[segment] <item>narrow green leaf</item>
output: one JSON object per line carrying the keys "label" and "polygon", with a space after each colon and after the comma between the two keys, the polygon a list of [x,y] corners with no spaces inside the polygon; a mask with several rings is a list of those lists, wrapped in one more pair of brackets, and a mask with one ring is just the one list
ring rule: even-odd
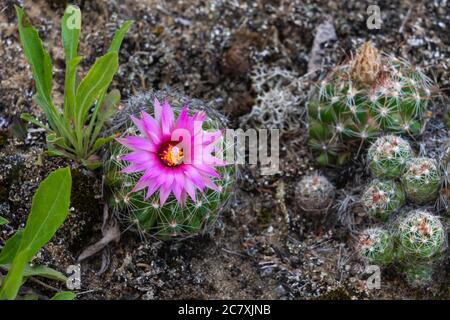
{"label": "narrow green leaf", "polygon": [[92,153],[96,151],[103,146],[108,143],[112,141],[117,136],[113,135],[105,138],[98,138],[95,142],[91,150]]}
{"label": "narrow green leaf", "polygon": [[60,292],[55,294],[50,300],[74,300],[76,298],[76,294],[72,292],[67,291],[65,292]]}
{"label": "narrow green leaf", "polygon": [[37,295],[33,294],[27,294],[23,296],[20,300],[32,301],[36,301],[40,299],[39,298]]}
{"label": "narrow green leaf", "polygon": [[[32,26],[28,18],[20,7],[16,6],[16,10],[20,40],[26,57],[31,66],[32,71],[35,82],[38,95],[45,100],[48,106],[52,106],[51,100],[52,82],[52,64],[51,59],[48,53],[44,48],[37,32]],[[51,112],[55,112],[56,110],[48,110]]]}
{"label": "narrow green leaf", "polygon": [[0,216],[0,225],[4,225],[9,223],[10,222],[6,219]]}
{"label": "narrow green leaf", "polygon": [[[120,90],[114,89],[105,96],[101,104],[100,108],[96,107],[92,116],[87,133],[89,137],[93,129],[92,137],[91,135],[90,140],[90,145],[87,147],[93,147],[94,142],[96,142],[96,139],[100,132],[103,127],[104,123],[113,115],[117,108],[120,102]],[[92,153],[93,149],[89,152]],[[93,126],[95,122],[95,127]]]}
{"label": "narrow green leaf", "polygon": [[24,277],[34,277],[36,276],[45,278],[62,282],[66,283],[65,282],[67,281],[67,277],[65,275],[58,271],[52,268],[46,266],[38,265],[36,266],[27,266],[24,271]]}
{"label": "narrow green leaf", "polygon": [[105,97],[105,98],[99,110],[98,120],[103,122],[109,119],[116,111],[121,99],[120,91],[116,89],[114,89],[109,92]]}
{"label": "narrow green leaf", "polygon": [[66,121],[71,120],[73,121],[75,116],[75,102],[77,81],[76,80],[77,76],[76,71],[77,71],[77,67],[81,60],[81,57],[76,57],[72,59],[67,61],[66,62],[66,70],[64,92],[64,117]]}
{"label": "narrow green leaf", "polygon": [[31,210],[25,228],[23,232],[21,244],[0,290],[0,299],[15,299],[22,282],[24,272],[28,263],[39,250],[52,238],[59,227],[61,226],[68,214],[69,210],[71,187],[72,182],[71,179],[70,168],[62,168],[51,173],[46,179],[42,181],[33,198]]}
{"label": "narrow green leaf", "polygon": [[68,5],[61,20],[61,31],[62,43],[65,53],[66,61],[70,61],[78,56],[78,45],[81,27],[81,12],[78,7],[73,5]]}
{"label": "narrow green leaf", "polygon": [[12,263],[13,260],[17,253],[21,243],[23,232],[23,230],[18,230],[14,235],[7,240],[4,246],[1,251],[0,256],[0,265],[8,264]]}
{"label": "narrow green leaf", "polygon": [[[89,109],[94,103],[104,89],[108,87],[112,80],[118,68],[118,58],[117,53],[111,52],[97,59],[95,63],[81,82],[77,88],[76,99],[77,129],[81,130],[87,115]],[[81,132],[79,132],[80,136]]]}
{"label": "narrow green leaf", "polygon": [[[41,277],[63,282],[67,282],[67,278],[65,275],[58,271],[49,267],[40,265],[34,266],[27,265],[24,270],[23,275],[24,278],[35,277]],[[0,268],[4,269],[5,270],[10,270],[11,266],[10,264],[0,264]]]}
{"label": "narrow green leaf", "polygon": [[114,36],[109,49],[108,52],[114,52],[118,53],[119,50],[125,35],[131,26],[134,22],[130,20],[122,24],[122,25],[116,32]]}

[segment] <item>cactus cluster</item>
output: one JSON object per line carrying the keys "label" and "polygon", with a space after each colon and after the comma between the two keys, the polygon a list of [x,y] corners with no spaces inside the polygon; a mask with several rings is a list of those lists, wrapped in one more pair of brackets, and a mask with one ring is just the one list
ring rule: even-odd
{"label": "cactus cluster", "polygon": [[438,197],[441,181],[440,168],[436,160],[423,157],[415,158],[410,144],[402,138],[392,135],[387,135],[378,138],[370,147],[368,151],[368,166],[372,175],[376,177],[368,186],[361,196],[361,204],[368,213],[390,223],[391,227],[382,227],[370,228],[362,232],[357,247],[359,254],[366,262],[371,264],[386,265],[395,263],[401,267],[407,281],[411,286],[418,287],[428,284],[432,281],[436,264],[441,261],[442,253],[447,249],[446,236],[446,230],[439,217],[422,208],[410,211],[402,212],[406,199],[415,204],[423,204],[434,200]]}
{"label": "cactus cluster", "polygon": [[331,182],[324,176],[317,173],[312,174],[304,176],[298,183],[296,187],[296,198],[300,207],[306,211],[312,211],[320,213],[326,211],[331,205],[334,199],[335,195],[335,188]]}
{"label": "cactus cluster", "polygon": [[361,233],[357,246],[357,251],[366,263],[384,266],[395,263],[401,267],[409,284],[416,287],[429,283],[432,279],[436,262],[439,262],[442,257],[442,253],[447,249],[446,236],[446,230],[438,217],[423,209],[416,209],[409,212],[399,218],[394,228],[388,228],[378,227],[368,229]]}
{"label": "cactus cluster", "polygon": [[424,125],[426,109],[430,94],[431,81],[417,68],[413,67],[406,62],[380,53],[367,42],[358,51],[354,59],[347,63],[338,67],[322,81],[308,105],[310,144],[319,165],[340,165],[346,162],[355,150],[360,150],[364,143],[384,132],[412,135],[416,135],[420,133]]}
{"label": "cactus cluster", "polygon": [[[438,197],[441,183],[441,176],[440,169],[436,160],[424,157],[415,158],[410,144],[405,140],[399,137],[392,135],[386,135],[378,138],[369,148],[367,158],[369,168],[372,175],[383,180],[376,180],[371,183],[363,194],[361,201],[364,206],[369,213],[378,215],[384,218],[396,211],[403,205],[405,197],[412,202],[418,204],[422,204],[433,201]],[[386,191],[391,190],[388,196]]]}

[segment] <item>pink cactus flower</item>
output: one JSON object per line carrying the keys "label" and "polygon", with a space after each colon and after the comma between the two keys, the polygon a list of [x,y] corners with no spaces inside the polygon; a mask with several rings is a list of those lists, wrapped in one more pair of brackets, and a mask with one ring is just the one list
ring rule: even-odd
{"label": "pink cactus flower", "polygon": [[189,117],[186,105],[182,108],[176,121],[171,107],[167,101],[162,106],[156,98],[154,104],[154,118],[144,111],[141,112],[141,118],[130,116],[141,135],[132,136],[116,139],[120,143],[133,151],[121,157],[121,159],[130,163],[121,172],[125,174],[139,172],[143,173],[141,177],[133,189],[133,193],[146,188],[146,200],[159,190],[160,205],[163,206],[171,192],[182,206],[185,202],[188,195],[196,203],[196,189],[203,193],[209,188],[218,191],[218,187],[212,180],[221,178],[215,167],[224,166],[225,162],[214,155],[217,150],[217,141],[222,135],[222,131],[210,132],[203,130],[203,124],[207,115],[203,112],[198,112]]}

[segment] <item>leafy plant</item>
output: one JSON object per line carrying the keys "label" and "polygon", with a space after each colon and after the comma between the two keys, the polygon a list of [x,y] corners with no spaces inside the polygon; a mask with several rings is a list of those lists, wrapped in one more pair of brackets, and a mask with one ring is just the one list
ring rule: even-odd
{"label": "leafy plant", "polygon": [[45,129],[47,133],[48,152],[53,155],[63,156],[80,161],[89,168],[93,169],[101,165],[95,154],[98,149],[113,139],[115,136],[99,137],[105,122],[113,113],[120,101],[120,94],[117,90],[107,91],[118,68],[118,54],[123,38],[133,22],[128,20],[117,30],[107,53],[97,60],[82,80],[78,82],[77,67],[82,59],[78,55],[78,44],[81,26],[81,13],[79,8],[69,5],[65,11],[61,21],[61,31],[62,43],[64,50],[66,67],[64,93],[64,104],[62,110],[58,109],[52,99],[52,64],[50,56],[43,46],[36,29],[32,26],[30,21],[21,8],[16,6],[19,33],[24,53],[31,66],[36,88],[35,100],[43,111],[48,122],[48,126],[26,113],[20,115],[23,119]]}
{"label": "leafy plant", "polygon": [[30,277],[39,276],[51,279],[65,282],[67,280],[65,276],[59,272],[46,266],[31,266],[30,262],[40,249],[51,239],[67,217],[68,216],[72,181],[69,167],[53,171],[46,179],[42,181],[33,198],[31,209],[25,228],[17,231],[12,237],[7,240],[0,253],[0,268],[8,271],[6,277],[1,281],[0,292],[0,299],[6,299],[11,300],[16,298],[22,284]]}

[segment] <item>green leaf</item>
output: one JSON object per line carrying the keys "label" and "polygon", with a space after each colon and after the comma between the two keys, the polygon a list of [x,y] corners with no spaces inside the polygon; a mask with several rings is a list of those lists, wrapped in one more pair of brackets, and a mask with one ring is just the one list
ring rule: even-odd
{"label": "green leaf", "polygon": [[0,225],[4,225],[9,223],[10,222],[6,219],[0,216]]}
{"label": "green leaf", "polygon": [[69,210],[71,187],[72,181],[69,167],[53,171],[46,179],[42,181],[33,198],[31,210],[25,228],[23,232],[21,244],[0,290],[0,299],[14,299],[16,296],[21,285],[24,273],[29,262],[38,251],[51,239],[67,217]]}
{"label": "green leaf", "polygon": [[116,111],[121,99],[120,91],[116,89],[114,89],[106,95],[100,108],[100,113],[98,116],[98,120],[102,122],[104,122],[110,118],[115,112]]}
{"label": "green leaf", "polygon": [[[18,26],[20,38],[24,53],[29,63],[30,63],[33,75],[36,85],[37,93],[41,99],[45,101],[47,106],[52,107],[51,97],[52,85],[52,64],[51,59],[48,53],[44,48],[37,32],[32,26],[28,18],[20,7],[16,6],[16,11],[18,22]],[[56,111],[53,106],[53,110],[43,110],[49,114],[57,112]],[[53,114],[54,117],[57,114]]]}
{"label": "green leaf", "polygon": [[[65,275],[58,271],[49,267],[40,265],[33,266],[27,265],[24,270],[23,275],[24,278],[35,277],[37,277],[36,276],[58,281],[65,282],[67,281],[67,277]],[[1,264],[0,266],[1,268],[6,270],[10,270],[11,266],[10,264]]]}
{"label": "green leaf", "polygon": [[24,273],[24,277],[33,277],[37,276],[47,278],[53,280],[60,281],[65,283],[67,281],[67,277],[65,275],[58,271],[52,268],[46,266],[38,265],[36,266],[27,266],[25,269]]}
{"label": "green leaf", "polygon": [[69,119],[73,120],[75,116],[75,103],[77,80],[76,82],[77,75],[76,73],[78,64],[80,63],[81,59],[80,57],[76,57],[66,62],[66,70],[64,92],[64,117],[67,121]]}
{"label": "green leaf", "polygon": [[[89,136],[92,131],[92,128],[94,128],[90,141],[89,147],[93,147],[91,148],[90,153],[94,152],[99,147],[98,145],[96,149],[92,144],[98,142],[94,139],[99,135],[104,124],[114,113],[117,109],[120,102],[120,90],[114,89],[105,96],[99,109],[97,105],[91,118],[87,133]],[[93,126],[95,121],[95,127]],[[99,112],[98,117],[96,116]]]}
{"label": "green leaf", "polygon": [[116,32],[114,36],[109,49],[108,52],[114,52],[118,53],[119,50],[125,35],[131,26],[134,22],[130,20],[122,24],[122,25]]}
{"label": "green leaf", "polygon": [[62,43],[65,53],[66,61],[70,61],[78,56],[78,44],[80,35],[81,23],[81,12],[78,7],[73,5],[68,5],[61,20],[61,31]]}
{"label": "green leaf", "polygon": [[18,230],[14,235],[7,240],[4,246],[1,251],[0,256],[0,265],[8,264],[12,263],[13,260],[17,253],[21,243],[23,232],[23,230]]}
{"label": "green leaf", "polygon": [[104,145],[110,142],[117,136],[113,135],[105,138],[98,138],[95,142],[91,150],[91,152],[94,152]]}
{"label": "green leaf", "polygon": [[78,130],[81,130],[87,115],[89,109],[93,104],[102,92],[104,90],[109,86],[118,68],[118,58],[117,53],[111,52],[99,58],[78,86],[76,94],[76,109]]}
{"label": "green leaf", "polygon": [[60,292],[55,294],[50,300],[74,300],[76,298],[76,294],[72,292],[67,291],[65,292]]}

